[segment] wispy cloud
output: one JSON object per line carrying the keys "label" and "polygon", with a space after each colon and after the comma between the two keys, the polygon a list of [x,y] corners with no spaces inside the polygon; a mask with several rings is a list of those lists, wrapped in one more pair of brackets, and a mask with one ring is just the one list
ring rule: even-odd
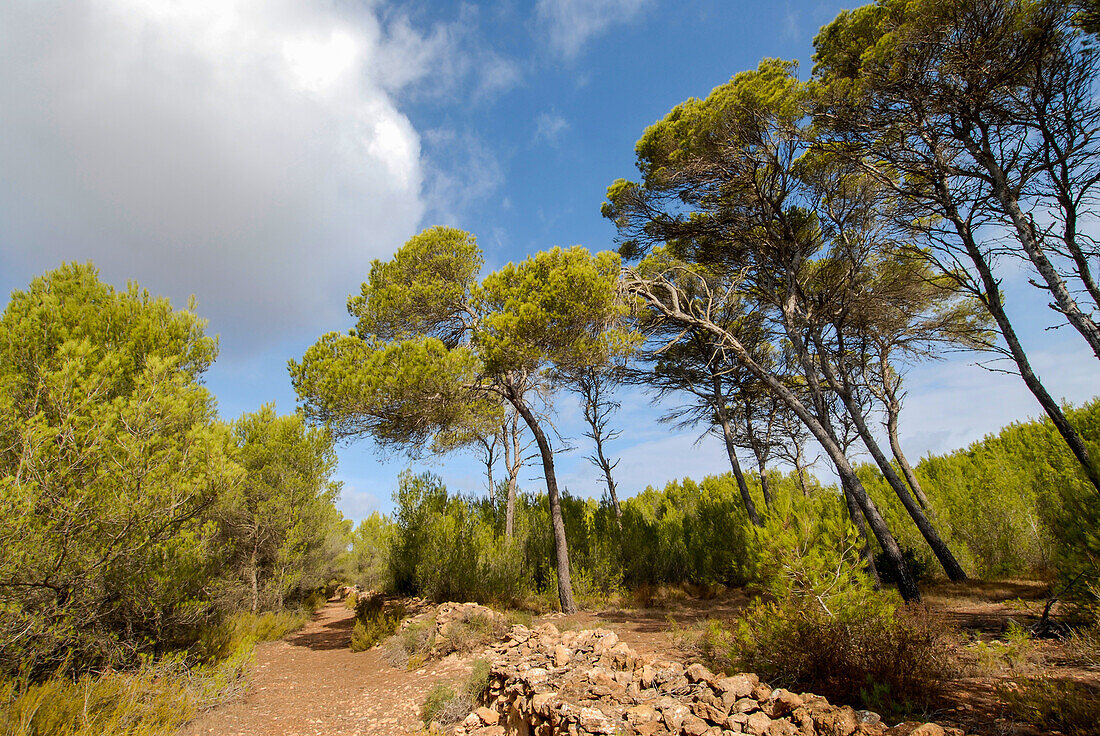
{"label": "wispy cloud", "polygon": [[534,138],[535,142],[546,142],[552,144],[556,144],[560,137],[569,127],[568,121],[562,116],[555,111],[546,112],[544,111],[537,116]]}
{"label": "wispy cloud", "polygon": [[615,25],[631,22],[654,4],[655,0],[537,0],[536,15],[539,27],[545,34],[551,48],[562,57],[568,60],[576,58],[586,43]]}
{"label": "wispy cloud", "polygon": [[434,221],[458,225],[467,210],[497,193],[504,182],[504,172],[497,153],[471,130],[433,129],[425,133],[423,138],[427,155],[426,186],[425,199],[430,218]]}

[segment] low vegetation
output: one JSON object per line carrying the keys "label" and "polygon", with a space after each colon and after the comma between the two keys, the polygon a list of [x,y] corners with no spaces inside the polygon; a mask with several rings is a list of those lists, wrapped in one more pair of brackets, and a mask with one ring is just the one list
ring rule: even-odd
{"label": "low vegetation", "polygon": [[71,668],[63,668],[53,677],[9,676],[0,677],[0,701],[8,704],[0,713],[0,733],[11,736],[167,736],[200,712],[240,695],[245,687],[247,670],[256,643],[280,638],[304,624],[310,612],[305,611],[258,614],[239,613],[204,633],[194,656],[181,653],[146,659],[139,667],[71,676]]}

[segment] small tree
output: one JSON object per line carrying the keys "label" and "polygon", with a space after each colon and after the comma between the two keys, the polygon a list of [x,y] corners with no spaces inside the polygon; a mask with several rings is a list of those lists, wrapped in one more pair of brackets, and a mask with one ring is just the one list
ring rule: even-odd
{"label": "small tree", "polygon": [[339,436],[371,435],[383,446],[399,447],[414,452],[428,447],[435,436],[486,421],[485,416],[502,413],[502,402],[511,406],[531,431],[539,448],[548,493],[560,605],[564,612],[575,612],[566,538],[551,441],[532,401],[535,387],[552,367],[564,374],[606,353],[607,342],[616,338],[610,327],[618,316],[617,283],[618,257],[611,253],[592,254],[580,247],[542,252],[519,264],[511,264],[477,282],[482,260],[473,235],[451,228],[432,228],[409,240],[389,262],[375,261],[360,295],[349,300],[349,311],[360,320],[352,334],[329,333],[307,351],[301,363],[290,363],[294,384],[309,416],[328,423]]}
{"label": "small tree", "polygon": [[301,588],[325,544],[338,487],[330,479],[336,464],[332,441],[323,430],[308,428],[300,415],[277,416],[273,405],[265,405],[259,411],[243,415],[232,427],[237,446],[235,459],[246,473],[245,479],[223,503],[221,525],[236,555],[236,566],[248,585],[250,609],[255,613],[264,604],[281,608],[287,595]]}

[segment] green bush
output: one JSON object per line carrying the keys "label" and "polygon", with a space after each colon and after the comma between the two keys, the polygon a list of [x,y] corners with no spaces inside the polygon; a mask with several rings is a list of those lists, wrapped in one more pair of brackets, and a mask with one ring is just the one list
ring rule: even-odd
{"label": "green bush", "polygon": [[875,591],[871,580],[861,570],[860,541],[837,501],[822,497],[793,503],[790,499],[777,498],[777,512],[769,516],[763,529],[751,530],[755,538],[749,568],[762,593],[738,621],[725,626],[711,622],[699,645],[704,658],[715,668],[727,671],[753,671],[777,685],[792,689],[813,691],[832,700],[869,707],[889,716],[902,716],[927,709],[950,674],[942,628],[917,615],[899,611],[899,598],[892,592]]}
{"label": "green bush", "polygon": [[462,721],[472,710],[472,701],[467,695],[456,691],[446,684],[438,683],[429,691],[421,710],[421,718],[426,727],[434,721],[445,728]]}
{"label": "green bush", "polygon": [[397,617],[380,609],[367,614],[365,617],[357,617],[353,628],[350,647],[353,652],[365,651],[379,642],[391,636],[397,631],[400,621]]}
{"label": "green bush", "polygon": [[86,674],[75,679],[65,674],[66,666],[54,676],[37,682],[24,677],[0,676],[0,701],[7,706],[0,711],[0,733],[10,736],[171,736],[198,712],[212,707],[242,693],[247,669],[252,657],[252,638],[243,637],[226,657],[205,666],[189,666],[182,654],[147,661],[137,668],[123,672],[110,671],[100,674]]}
{"label": "green bush", "polygon": [[492,666],[488,660],[480,658],[472,663],[470,672],[463,684],[463,693],[474,703],[480,703],[485,701],[489,690],[489,678]]}

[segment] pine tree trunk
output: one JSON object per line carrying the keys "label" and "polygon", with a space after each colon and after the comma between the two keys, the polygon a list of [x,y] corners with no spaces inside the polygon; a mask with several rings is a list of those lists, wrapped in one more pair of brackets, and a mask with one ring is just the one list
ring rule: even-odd
{"label": "pine tree trunk", "polygon": [[861,553],[869,573],[873,580],[875,589],[879,590],[882,586],[881,578],[878,573],[870,540],[867,532],[866,523],[862,513],[858,506],[852,493],[847,484],[842,483],[843,491],[850,517],[864,545]]}
{"label": "pine tree trunk", "polygon": [[612,468],[610,463],[603,452],[602,441],[599,434],[593,424],[593,433],[595,440],[599,464],[604,473],[610,498],[612,503],[618,525],[621,531],[622,525],[622,514],[620,504],[617,495],[616,485],[613,479]]}
{"label": "pine tree trunk", "polygon": [[870,431],[867,425],[861,409],[854,399],[848,385],[839,381],[828,360],[820,342],[815,340],[821,359],[820,363],[822,372],[833,391],[840,397],[862,440],[891,487],[901,502],[951,580],[958,581],[967,579],[966,573],[956,559],[948,546],[914,499],[905,483],[899,478]]}
{"label": "pine tree trunk", "polygon": [[251,601],[251,612],[255,615],[258,611],[258,602],[259,598],[258,583],[258,548],[259,540],[257,536],[254,540],[252,548],[250,562]]}
{"label": "pine tree trunk", "polygon": [[743,503],[751,523],[757,526],[764,526],[749,490],[737,457],[732,428],[729,420],[724,398],[720,389],[719,379],[716,375],[713,380],[716,413],[723,432],[723,437],[727,452]]}
{"label": "pine tree trunk", "polygon": [[1079,463],[1098,494],[1100,494],[1100,470],[1094,465],[1080,436],[1071,424],[1032,368],[1005,310],[1000,294],[1000,283],[994,276],[988,262],[978,246],[968,223],[957,211],[944,182],[940,180],[937,185],[939,199],[944,206],[944,214],[953,225],[981,280],[981,298],[987,310],[994,319],[1024,382],[1043,408]]}
{"label": "pine tree trunk", "polygon": [[890,447],[893,454],[917,500],[924,509],[930,509],[930,503],[917,478],[913,469],[902,451],[898,437],[898,413],[896,409],[888,407],[888,412],[887,428]]}
{"label": "pine tree trunk", "polygon": [[566,614],[576,613],[577,609],[571,584],[570,566],[567,542],[552,452],[549,442],[533,414],[522,400],[510,399],[512,403],[526,423],[534,436],[541,455],[547,489],[556,560],[559,600],[562,612]]}

